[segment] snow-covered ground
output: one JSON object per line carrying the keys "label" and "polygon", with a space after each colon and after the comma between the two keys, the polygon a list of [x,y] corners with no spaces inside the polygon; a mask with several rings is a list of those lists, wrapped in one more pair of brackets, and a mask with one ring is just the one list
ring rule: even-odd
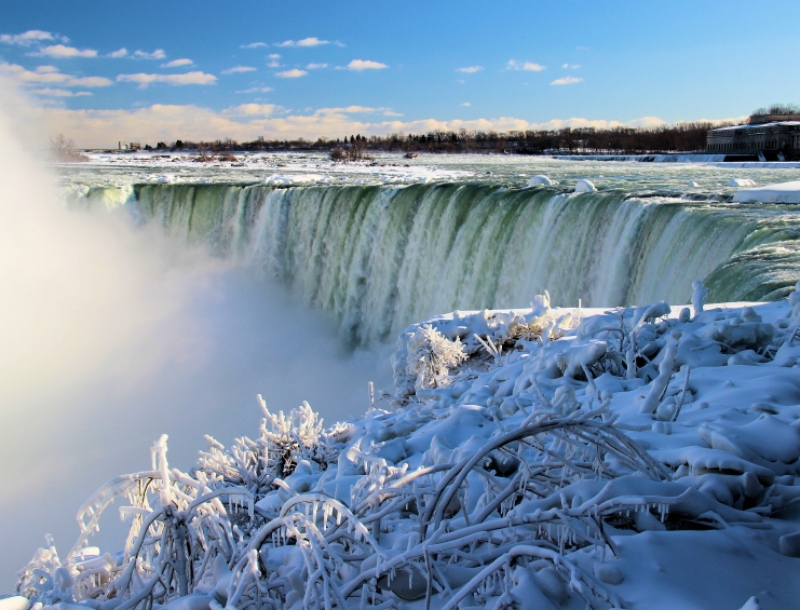
{"label": "snow-covered ground", "polygon": [[[242,438],[226,449],[211,437],[194,470],[183,472],[169,467],[166,436],[153,445],[151,470],[113,479],[79,510],[82,536],[70,552],[42,548],[22,574],[19,589],[37,607],[132,608],[146,603],[176,609],[263,608],[504,608],[779,609],[795,607],[800,593],[800,412],[800,284],[787,303],[704,305],[705,287],[695,282],[691,306],[670,308],[665,302],[610,311],[550,308],[548,295],[536,297],[528,309],[450,313],[407,328],[392,359],[396,384],[392,393],[375,392],[375,406],[360,419],[326,428],[307,404],[286,416],[262,407],[264,419],[254,439]],[[88,545],[102,511],[116,499],[132,528],[127,540],[109,553]],[[0,600],[1,610],[28,607],[25,599]]]}

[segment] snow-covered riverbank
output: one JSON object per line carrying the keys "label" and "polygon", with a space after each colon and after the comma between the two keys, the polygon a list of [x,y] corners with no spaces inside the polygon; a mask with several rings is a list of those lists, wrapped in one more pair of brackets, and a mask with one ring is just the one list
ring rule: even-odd
{"label": "snow-covered riverbank", "polygon": [[[187,609],[231,607],[534,608],[789,608],[800,595],[794,574],[800,561],[800,289],[780,303],[703,306],[704,288],[697,283],[691,308],[669,308],[665,303],[610,311],[550,308],[547,296],[536,298],[528,310],[456,312],[412,326],[402,334],[394,358],[395,390],[375,396],[376,404],[362,419],[325,429],[307,405],[286,416],[273,414],[262,404],[265,420],[254,440],[242,438],[227,450],[211,438],[194,471],[169,469],[166,437],[153,446],[153,470],[113,480],[80,510],[85,534],[69,554],[42,548],[23,574],[19,590],[39,604],[76,603],[95,608],[128,608],[145,601]],[[102,510],[117,496],[133,526],[127,542],[110,555],[85,544]]]}

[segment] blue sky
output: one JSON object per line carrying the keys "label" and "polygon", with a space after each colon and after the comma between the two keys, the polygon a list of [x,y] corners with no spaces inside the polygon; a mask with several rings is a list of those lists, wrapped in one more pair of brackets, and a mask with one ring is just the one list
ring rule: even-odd
{"label": "blue sky", "polygon": [[642,2],[560,0],[556,2],[401,1],[211,2],[202,0],[158,2],[58,1],[33,0],[5,4],[0,29],[0,71],[36,98],[47,123],[85,146],[113,146],[119,139],[151,141],[181,138],[340,137],[348,134],[459,128],[500,130],[590,124],[650,125],[690,120],[736,118],[772,102],[800,102],[800,37],[796,25],[797,1],[774,0],[767,5],[733,0]]}

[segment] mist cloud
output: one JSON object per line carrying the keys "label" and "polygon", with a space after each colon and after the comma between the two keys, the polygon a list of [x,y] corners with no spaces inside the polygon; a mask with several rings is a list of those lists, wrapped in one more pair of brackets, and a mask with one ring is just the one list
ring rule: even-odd
{"label": "mist cloud", "polygon": [[[96,488],[115,475],[149,468],[149,445],[164,432],[170,435],[171,463],[188,469],[207,432],[228,445],[234,436],[257,433],[259,415],[254,396],[261,392],[272,410],[289,410],[307,399],[329,423],[367,409],[367,380],[381,381],[375,358],[343,353],[332,324],[297,305],[281,287],[253,280],[247,270],[166,237],[158,227],[136,227],[124,209],[111,212],[67,209],[54,179],[40,164],[40,154],[26,151],[20,142],[41,140],[35,114],[25,115],[31,101],[8,97],[9,86],[3,86],[0,108],[0,335],[4,338],[0,358],[0,461],[4,466],[3,493],[0,502],[0,592],[11,592],[14,573],[25,564],[48,531],[54,534],[58,549],[65,554],[77,536],[74,511]],[[124,540],[108,541],[116,532],[114,509],[98,539],[105,550],[116,551]]]}

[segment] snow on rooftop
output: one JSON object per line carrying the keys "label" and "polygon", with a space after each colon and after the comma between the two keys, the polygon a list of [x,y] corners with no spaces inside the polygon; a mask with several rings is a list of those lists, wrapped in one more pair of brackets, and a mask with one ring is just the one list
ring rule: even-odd
{"label": "snow on rooftop", "polygon": [[753,124],[744,124],[722,127],[710,130],[710,133],[725,131],[738,130],[746,129],[747,130],[752,130],[780,126],[800,126],[800,121],[780,121],[776,122]]}

